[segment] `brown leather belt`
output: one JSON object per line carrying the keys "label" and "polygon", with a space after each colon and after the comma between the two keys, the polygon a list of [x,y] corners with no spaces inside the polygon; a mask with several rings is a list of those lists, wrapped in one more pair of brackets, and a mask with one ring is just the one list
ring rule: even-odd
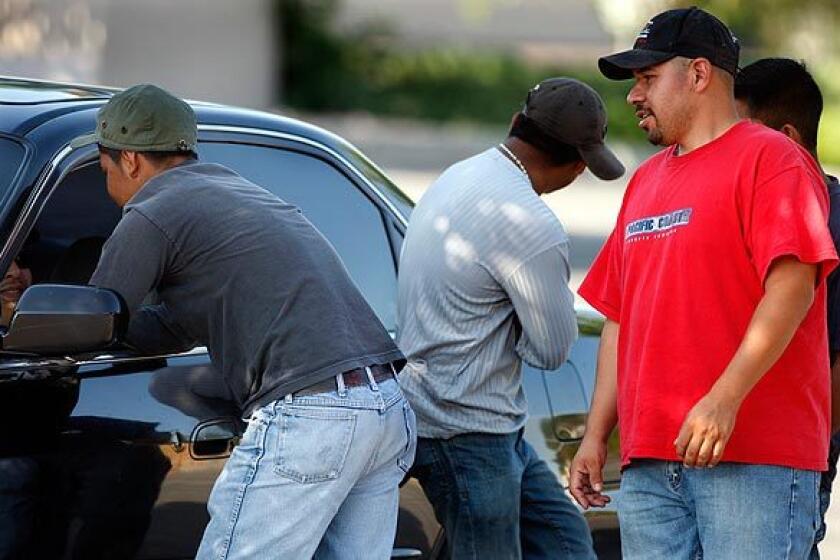
{"label": "brown leather belt", "polygon": [[[294,395],[309,395],[334,391],[338,388],[336,377],[332,377],[313,384],[294,393]],[[346,388],[355,387],[369,384],[369,382],[365,368],[355,368],[341,373]],[[397,372],[391,363],[386,364],[377,364],[369,366],[374,380],[380,382],[396,378]]]}

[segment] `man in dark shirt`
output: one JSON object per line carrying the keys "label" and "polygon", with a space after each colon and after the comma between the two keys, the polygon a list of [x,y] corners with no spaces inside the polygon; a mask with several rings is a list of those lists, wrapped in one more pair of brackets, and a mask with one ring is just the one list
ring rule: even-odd
{"label": "man in dark shirt", "polygon": [[[818,128],[823,106],[823,100],[819,87],[803,63],[784,58],[765,58],[757,61],[743,68],[736,77],[735,93],[739,114],[781,132],[805,148],[818,162],[817,149]],[[825,536],[826,527],[824,517],[828,508],[832,483],[837,473],[837,463],[840,450],[840,362],[837,358],[840,351],[840,273],[836,269],[827,279],[828,325],[829,347],[831,354],[831,385],[832,389],[831,438],[827,472],[823,473],[820,486],[821,525],[816,535],[810,558],[819,559],[818,544]],[[840,185],[836,177],[825,175],[830,200],[829,227],[835,245],[840,252]]]}
{"label": "man in dark shirt", "polygon": [[335,250],[296,208],[222,166],[196,161],[197,120],[190,106],[154,85],[139,85],[117,94],[98,112],[96,132],[73,143],[98,142],[109,195],[123,210],[123,216],[106,245],[90,284],[119,291],[131,313],[126,341],[145,353],[175,352],[203,344],[234,399],[250,421],[247,429],[215,485],[208,504],[211,518],[198,553],[198,558],[308,558],[317,553],[319,557],[389,558],[396,527],[399,483],[414,458],[414,417],[395,379],[404,358],[349,277]]}

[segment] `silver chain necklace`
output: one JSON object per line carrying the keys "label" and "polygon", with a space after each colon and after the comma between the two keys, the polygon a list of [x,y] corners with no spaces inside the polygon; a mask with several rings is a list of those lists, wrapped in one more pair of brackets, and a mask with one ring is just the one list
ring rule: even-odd
{"label": "silver chain necklace", "polygon": [[501,143],[497,146],[503,153],[509,157],[528,179],[530,180],[530,177],[524,165],[518,158],[508,147]]}

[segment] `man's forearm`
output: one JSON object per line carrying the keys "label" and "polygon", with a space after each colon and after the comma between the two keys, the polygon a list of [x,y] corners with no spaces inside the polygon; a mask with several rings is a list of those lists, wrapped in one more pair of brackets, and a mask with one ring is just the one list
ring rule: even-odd
{"label": "man's forearm", "polygon": [[610,320],[606,320],[602,331],[598,355],[595,389],[586,425],[586,436],[606,442],[618,422],[617,409],[617,352],[619,324]]}
{"label": "man's forearm", "polygon": [[179,329],[177,325],[167,319],[167,312],[165,306],[161,305],[147,306],[140,307],[131,318],[126,335],[126,341],[144,354],[154,354],[177,353],[185,351],[199,344]]}
{"label": "man's forearm", "polygon": [[738,350],[710,392],[737,407],[757,383],[781,356],[813,303],[817,266],[802,263],[792,257],[779,259],[771,270],[765,283],[765,292],[756,309]]}
{"label": "man's forearm", "polygon": [[577,324],[574,309],[574,296],[568,287],[569,271],[565,245],[552,247],[532,257],[505,281],[505,287],[522,330],[515,349],[519,356],[529,364],[540,369],[552,370],[561,366],[577,336]]}

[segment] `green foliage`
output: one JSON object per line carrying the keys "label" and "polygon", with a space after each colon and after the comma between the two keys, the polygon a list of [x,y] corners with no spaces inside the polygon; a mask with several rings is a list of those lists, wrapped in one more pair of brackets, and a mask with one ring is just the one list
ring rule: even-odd
{"label": "green foliage", "polygon": [[[816,19],[823,25],[833,26],[840,22],[840,3],[835,0],[768,0],[695,0],[692,4],[712,13],[727,24],[745,45],[761,49],[775,50],[785,46],[786,42],[790,41],[792,35],[804,23],[813,25]],[[684,7],[690,4],[679,0],[670,0],[671,7]]]}
{"label": "green foliage", "polygon": [[[510,53],[437,48],[420,52],[401,50],[387,24],[376,23],[343,35],[333,31],[332,22],[339,0],[275,0],[282,38],[283,65],[281,71],[285,104],[296,109],[317,112],[364,111],[379,115],[440,121],[459,121],[505,125],[520,107],[528,90],[542,79],[560,75],[575,77],[593,86],[604,99],[609,117],[609,138],[641,143],[643,139],[632,110],[624,101],[631,82],[615,82],[603,78],[593,64],[587,69],[528,65]],[[795,12],[801,0],[698,0],[697,4],[711,11],[729,24],[747,47],[743,63],[780,51],[787,19],[799,17]],[[822,68],[814,68],[826,100],[820,135],[820,155],[824,163],[840,165],[840,64],[828,65],[828,61],[819,61]],[[837,0],[811,0],[807,7],[836,15],[840,8]]]}
{"label": "green foliage", "polygon": [[544,78],[561,75],[575,77],[592,85],[604,98],[610,118],[610,137],[638,135],[632,111],[624,101],[630,83],[617,83],[602,78],[594,67],[590,70],[530,66],[511,54],[500,52],[480,52],[441,48],[418,52],[398,49],[386,26],[372,26],[347,35],[339,35],[331,30],[331,14],[335,13],[335,0],[278,0],[284,59],[282,74],[285,104],[298,109],[312,111],[366,111],[374,114],[441,121],[465,121],[493,124],[506,124],[521,105],[528,90]]}

